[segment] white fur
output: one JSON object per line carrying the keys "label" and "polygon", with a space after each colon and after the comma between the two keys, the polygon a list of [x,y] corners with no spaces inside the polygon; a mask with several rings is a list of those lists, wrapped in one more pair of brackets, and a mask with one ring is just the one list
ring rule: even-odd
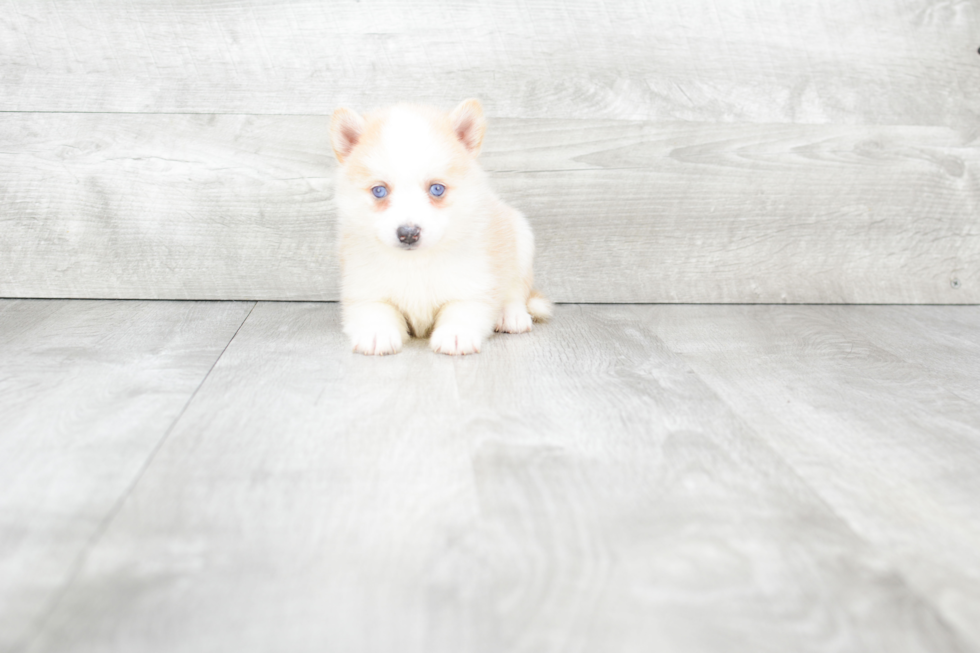
{"label": "white fur", "polygon": [[[380,355],[398,352],[409,335],[424,336],[431,333],[430,344],[434,351],[447,354],[479,353],[483,342],[494,330],[517,334],[531,330],[532,315],[541,318],[550,311],[550,304],[538,294],[530,297],[539,310],[528,312],[534,242],[527,219],[495,196],[473,153],[461,157],[462,146],[434,121],[430,110],[400,105],[381,115],[379,137],[355,145],[348,153],[336,140],[334,146],[342,163],[336,182],[343,280],[344,330],[358,353]],[[412,249],[405,249],[396,236],[399,225],[414,224],[421,228],[421,238]],[[427,190],[433,182],[447,184],[444,204],[431,200]],[[384,184],[391,191],[382,206],[370,191],[370,184]],[[356,156],[359,170],[370,170],[368,179],[355,179],[350,161]],[[450,175],[451,162],[464,162],[462,174]],[[505,246],[496,246],[502,234],[506,234]]]}
{"label": "white fur", "polygon": [[[424,119],[408,110],[395,108],[391,112],[385,127],[383,143],[369,156],[369,165],[383,174],[383,181],[395,189],[390,198],[391,207],[374,221],[375,234],[379,241],[393,247],[399,247],[396,231],[398,226],[410,222],[421,227],[425,235],[417,249],[426,249],[436,244],[444,236],[448,226],[448,217],[445,212],[430,206],[426,190],[429,182],[444,177],[445,162],[452,154],[438,139]],[[368,201],[375,201],[372,195]]]}
{"label": "white fur", "polygon": [[523,333],[532,330],[532,315],[528,312],[526,303],[516,302],[510,302],[504,306],[495,326],[495,330],[499,332],[514,333]]}

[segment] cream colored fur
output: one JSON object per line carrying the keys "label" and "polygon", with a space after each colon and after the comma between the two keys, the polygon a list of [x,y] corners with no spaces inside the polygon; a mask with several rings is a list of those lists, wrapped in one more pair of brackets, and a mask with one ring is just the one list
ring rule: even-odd
{"label": "cream colored fur", "polygon": [[[425,107],[399,105],[364,118],[346,109],[335,110],[331,123],[331,141],[340,165],[335,189],[339,217],[344,328],[356,352],[378,355],[397,353],[410,335],[429,337],[432,350],[447,354],[475,354],[494,330],[509,333],[529,332],[533,321],[549,318],[552,304],[533,289],[533,234],[525,217],[495,196],[477,159],[486,125],[478,101],[467,100],[449,114]],[[398,239],[397,230],[402,224],[420,227],[420,238],[410,249]],[[429,193],[433,183],[446,186],[442,198]],[[371,190],[382,185],[388,194],[379,200]]]}

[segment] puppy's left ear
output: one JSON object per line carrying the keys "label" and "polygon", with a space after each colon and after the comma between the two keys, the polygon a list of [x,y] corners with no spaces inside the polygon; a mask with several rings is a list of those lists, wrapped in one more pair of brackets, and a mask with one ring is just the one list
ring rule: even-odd
{"label": "puppy's left ear", "polygon": [[357,144],[364,129],[365,121],[360,115],[346,108],[338,108],[333,113],[330,125],[330,138],[333,149],[338,162],[343,163]]}
{"label": "puppy's left ear", "polygon": [[486,121],[483,115],[482,105],[475,99],[466,99],[450,113],[450,119],[455,133],[462,144],[475,156],[479,154],[486,128]]}

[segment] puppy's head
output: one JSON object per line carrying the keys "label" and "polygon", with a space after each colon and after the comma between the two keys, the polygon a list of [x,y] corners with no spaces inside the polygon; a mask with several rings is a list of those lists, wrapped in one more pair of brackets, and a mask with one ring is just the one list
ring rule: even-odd
{"label": "puppy's head", "polygon": [[345,108],[338,108],[331,118],[330,133],[333,150],[342,167],[337,190],[338,204],[344,220],[359,230],[368,228],[380,242],[401,250],[416,250],[434,247],[454,231],[461,215],[465,215],[476,198],[482,178],[475,160],[481,147],[486,125],[479,102],[472,99],[463,102],[449,114],[425,107],[399,105],[380,113],[363,117]]}

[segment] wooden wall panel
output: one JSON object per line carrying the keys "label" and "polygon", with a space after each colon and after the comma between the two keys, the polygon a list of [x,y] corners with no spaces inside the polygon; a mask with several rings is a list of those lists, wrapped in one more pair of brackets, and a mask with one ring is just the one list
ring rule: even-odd
{"label": "wooden wall panel", "polygon": [[7,0],[0,16],[0,111],[327,113],[340,103],[365,108],[410,98],[448,106],[465,96],[481,96],[493,116],[752,122],[945,125],[974,131],[980,119],[980,10],[973,0],[825,0],[806,4],[773,0],[697,0],[678,2],[579,0],[575,2],[507,0],[468,3],[386,0],[341,1],[221,0],[138,2],[127,0]]}
{"label": "wooden wall panel", "polygon": [[[980,147],[975,136],[944,127],[714,124],[522,119],[492,121],[483,160],[502,196],[527,213],[538,235],[538,285],[558,302],[782,302],[975,303],[980,301]],[[337,300],[338,288],[331,200],[335,166],[327,141],[325,116],[51,114],[15,113],[0,118],[0,296],[213,299]]]}
{"label": "wooden wall panel", "polygon": [[326,140],[326,115],[342,104],[364,109],[410,98],[449,107],[465,96],[480,96],[494,122],[485,160],[502,195],[528,212],[540,238],[539,279],[545,291],[561,301],[977,302],[980,204],[976,164],[980,129],[980,7],[974,2],[937,0],[825,1],[802,6],[771,0],[696,0],[686,3],[510,1],[472,3],[221,0],[151,2],[71,0],[9,1],[0,16],[0,296],[283,299],[334,300],[338,293],[331,204],[332,162]]}
{"label": "wooden wall panel", "polygon": [[0,204],[4,211],[0,245],[0,296],[219,299],[250,295],[267,298],[336,297],[336,268],[329,204],[332,168],[324,118],[86,114],[7,114],[0,123]]}

